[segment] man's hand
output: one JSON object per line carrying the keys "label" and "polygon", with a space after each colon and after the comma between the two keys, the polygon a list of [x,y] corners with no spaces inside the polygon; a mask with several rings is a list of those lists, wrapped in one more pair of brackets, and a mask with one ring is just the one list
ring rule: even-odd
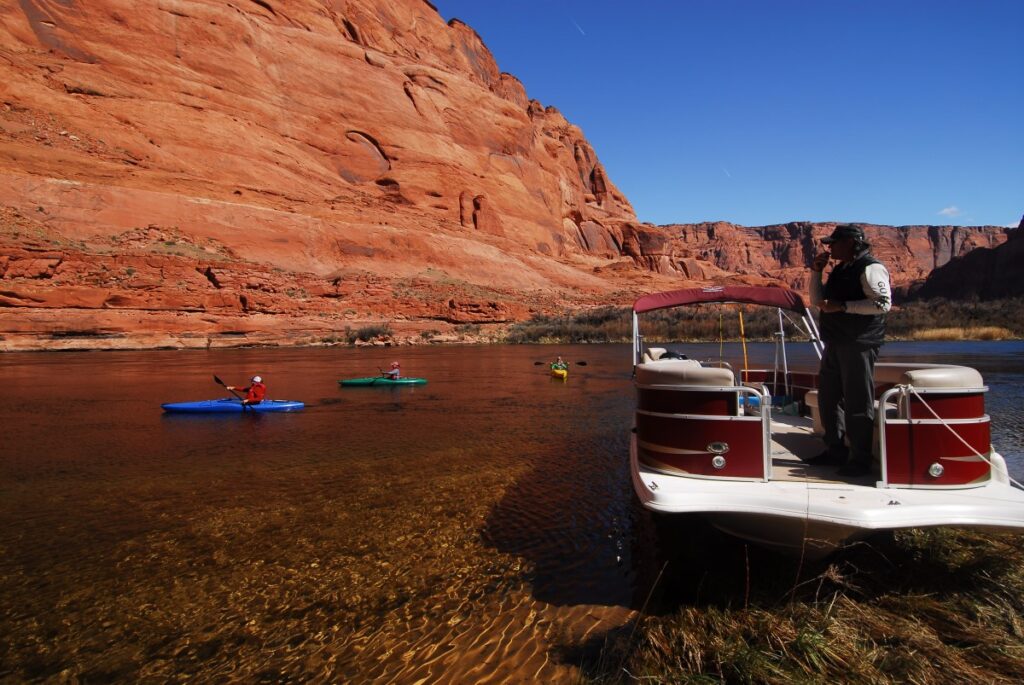
{"label": "man's hand", "polygon": [[824,252],[815,256],[814,260],[812,262],[811,269],[816,272],[822,272],[829,262],[830,256],[830,252]]}

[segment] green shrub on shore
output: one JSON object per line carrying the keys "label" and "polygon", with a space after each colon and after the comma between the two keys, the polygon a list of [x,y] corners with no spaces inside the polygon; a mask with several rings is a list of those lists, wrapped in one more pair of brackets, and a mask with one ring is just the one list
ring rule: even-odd
{"label": "green shrub on shore", "polygon": [[[963,328],[968,335],[956,339],[989,339],[1024,338],[1024,298],[1017,297],[985,302],[971,300],[957,301],[938,299],[905,303],[894,309],[887,319],[887,335],[896,339],[940,339],[919,337],[922,332],[934,329]],[[1002,329],[1008,333],[1004,338],[994,337],[991,328]]]}
{"label": "green shrub on shore", "polygon": [[386,323],[382,324],[375,324],[364,326],[354,331],[347,325],[345,329],[345,338],[347,343],[351,345],[360,340],[368,342],[379,337],[385,337],[391,335],[392,331],[389,324]]}
{"label": "green shrub on shore", "polygon": [[[943,340],[948,339],[995,340],[1024,338],[1024,298],[1011,298],[992,302],[933,300],[907,303],[894,308],[887,317],[887,338],[894,340]],[[631,309],[627,306],[608,306],[557,316],[534,315],[529,321],[511,325],[504,341],[513,344],[544,343],[588,343],[629,342],[631,337]],[[721,340],[740,340],[739,305],[705,305],[655,311],[640,315],[647,342]],[[774,308],[743,306],[744,336],[749,340],[771,340],[779,326]],[[795,333],[794,327],[786,324],[787,337],[796,340],[807,339]]]}

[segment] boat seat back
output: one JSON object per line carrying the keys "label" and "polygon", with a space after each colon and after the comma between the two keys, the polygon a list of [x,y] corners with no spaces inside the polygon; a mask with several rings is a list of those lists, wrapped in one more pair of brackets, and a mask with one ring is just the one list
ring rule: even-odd
{"label": "boat seat back", "polygon": [[658,360],[667,351],[666,348],[652,347],[644,351],[643,362],[647,363]]}
{"label": "boat seat back", "polygon": [[963,366],[940,364],[910,363],[887,363],[875,364],[874,381],[876,386],[889,386],[907,384],[923,388],[981,388],[984,384],[981,374],[975,369]]}
{"label": "boat seat back", "polygon": [[730,369],[701,366],[697,360],[664,360],[640,364],[636,368],[636,380],[639,385],[683,385],[721,387],[733,386],[735,382],[734,374]]}
{"label": "boat seat back", "polygon": [[[909,384],[917,388],[955,388],[976,389],[984,386],[983,378],[979,372],[973,368],[955,365],[920,363],[898,363],[887,362],[875,364],[874,381],[878,393],[897,385]],[[818,390],[812,390],[805,394],[804,401],[810,411],[813,422],[813,433],[823,434],[818,405]],[[906,409],[901,409],[898,416],[905,418]]]}

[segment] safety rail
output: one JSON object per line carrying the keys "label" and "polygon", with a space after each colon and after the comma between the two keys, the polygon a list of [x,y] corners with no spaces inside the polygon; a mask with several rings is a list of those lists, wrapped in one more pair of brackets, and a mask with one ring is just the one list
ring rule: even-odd
{"label": "safety rail", "polygon": [[[983,394],[989,389],[985,386],[973,388],[917,388],[908,384],[900,384],[885,391],[880,397],[878,422],[881,480],[878,487],[932,489],[982,487],[991,479],[991,462],[990,419],[983,411]],[[934,395],[945,416],[938,414],[922,395]],[[895,404],[897,416],[891,418],[885,408],[893,396],[898,396]],[[928,409],[933,418],[922,418],[914,411],[918,404]],[[963,445],[971,451],[964,455]]]}

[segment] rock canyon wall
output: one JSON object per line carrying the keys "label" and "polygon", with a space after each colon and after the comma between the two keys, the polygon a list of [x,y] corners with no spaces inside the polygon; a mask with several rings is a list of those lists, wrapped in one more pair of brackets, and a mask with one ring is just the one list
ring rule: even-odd
{"label": "rock canyon wall", "polygon": [[[231,4],[209,0],[10,0],[0,3],[0,350],[221,346],[334,342],[363,327],[387,323],[397,341],[456,340],[480,325],[497,327],[541,313],[601,303],[627,303],[638,293],[717,280],[802,285],[815,240],[832,225],[791,224],[752,229],[722,224],[658,227],[640,223],[579,128],[533,99],[516,77],[502,72],[476,32],[456,19],[447,23],[423,0],[253,0]],[[925,279],[931,270],[976,247],[994,248],[1006,240],[1005,228],[870,227],[871,234],[907,288]]]}

